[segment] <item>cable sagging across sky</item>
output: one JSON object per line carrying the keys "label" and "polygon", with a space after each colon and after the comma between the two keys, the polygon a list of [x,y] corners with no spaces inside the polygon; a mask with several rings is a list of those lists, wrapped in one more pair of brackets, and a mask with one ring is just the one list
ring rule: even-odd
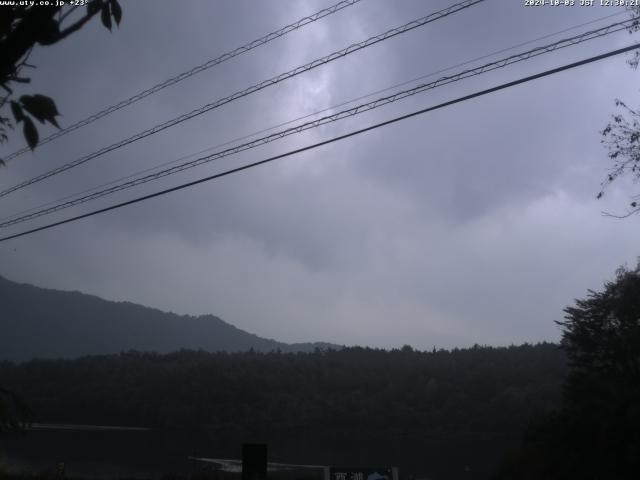
{"label": "cable sagging across sky", "polygon": [[466,0],[446,8],[387,31],[359,42],[281,74],[213,102],[187,113],[108,146],[6,189],[0,192],[1,197],[85,163],[105,154],[198,116],[238,99],[272,86],[303,73],[396,36],[410,31],[468,8],[486,0]]}
{"label": "cable sagging across sky", "polygon": [[[86,118],[53,133],[38,142],[38,146],[48,143],[69,133],[92,123],[110,114],[171,86],[233,58],[243,54],[314,22],[355,4],[363,0],[343,0],[333,5],[308,16],[237,48],[166,80],[102,110]],[[6,162],[32,150],[27,146],[12,153],[3,159]]]}
{"label": "cable sagging across sky", "polygon": [[253,132],[177,158],[127,175],[62,197],[0,218],[0,223],[42,209],[51,205],[57,204],[98,190],[150,172],[157,171],[162,168],[202,154],[206,152],[221,148],[294,123],[309,118],[322,114],[367,98],[393,90],[439,74],[447,72],[459,67],[467,66],[477,61],[486,59],[498,54],[513,50],[548,38],[610,18],[628,13],[622,10],[621,11],[579,24],[505,48],[426,74],[359,96],[302,116]]}
{"label": "cable sagging across sky", "polygon": [[293,150],[252,163],[166,189],[80,215],[18,233],[0,238],[0,242],[6,241],[100,214],[171,193],[255,167],[339,141],[382,127],[420,115],[505,89],[601,60],[640,48],[639,43],[625,47],[579,61],[506,83],[430,107],[413,112],[323,141]]}
{"label": "cable sagging across sky", "polygon": [[5,221],[0,223],[0,228],[4,228],[75,206],[174,174],[278,140],[282,138],[373,110],[411,96],[471,77],[476,76],[564,48],[625,30],[636,19],[629,19],[564,39],[470,69],[423,84],[329,115],[285,129],[257,139],[147,175],[103,189],[87,195]]}

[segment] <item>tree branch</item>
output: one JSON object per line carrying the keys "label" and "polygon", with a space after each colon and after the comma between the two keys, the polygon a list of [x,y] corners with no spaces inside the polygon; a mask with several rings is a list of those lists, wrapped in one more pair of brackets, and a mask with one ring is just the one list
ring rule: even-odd
{"label": "tree branch", "polygon": [[89,13],[89,12],[83,17],[79,20],[65,29],[61,31],[56,37],[56,42],[61,40],[65,38],[69,35],[77,31],[92,18],[97,14],[97,13],[100,10]]}
{"label": "tree branch", "polygon": [[68,10],[63,14],[61,13],[59,21],[59,26],[65,19],[65,18],[75,11],[78,7],[77,5],[73,5],[75,6],[71,6],[69,10]]}
{"label": "tree branch", "polygon": [[601,211],[601,215],[607,217],[619,219],[625,219],[630,217],[631,216],[640,212],[640,208],[636,208],[623,215],[618,215],[610,213],[605,211]]}
{"label": "tree branch", "polygon": [[42,25],[46,25],[61,7],[38,7],[30,10],[20,21],[16,27],[0,44],[0,80],[16,72],[15,67],[36,43],[38,36],[37,34]]}

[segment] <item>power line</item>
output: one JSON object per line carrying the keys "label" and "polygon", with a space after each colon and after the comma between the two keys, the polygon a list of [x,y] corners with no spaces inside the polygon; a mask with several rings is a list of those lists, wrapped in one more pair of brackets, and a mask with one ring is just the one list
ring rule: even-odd
{"label": "power line", "polygon": [[449,77],[443,77],[434,82],[425,84],[384,97],[334,114],[281,131],[223,151],[219,152],[149,175],[102,190],[85,196],[0,223],[0,228],[10,226],[83,203],[155,180],[191,168],[262,145],[287,136],[365,112],[425,91],[434,88],[500,68],[566,47],[626,29],[627,25],[635,20],[620,22],[556,42],[552,44],[540,47],[468,70]]}
{"label": "power line", "polygon": [[0,192],[0,198],[15,191],[43,180],[85,163],[107,153],[176,125],[226,104],[298,75],[398,35],[402,34],[470,7],[486,0],[464,0],[464,1],[387,31],[381,34],[369,38],[361,42],[353,44],[345,48],[276,76],[194,110],[125,139],[42,174],[20,183]]}
{"label": "power line", "polygon": [[617,16],[627,14],[626,10],[618,12],[568,27],[558,31],[480,56],[430,73],[365,94],[299,117],[232,139],[154,166],[130,174],[66,196],[5,216],[0,218],[0,223],[54,204],[65,201],[132,178],[179,162],[215,149],[223,147],[276,129],[344,106],[369,97],[411,84],[419,80],[425,79],[493,56],[567,32]]}
{"label": "power line", "polygon": [[[305,26],[357,3],[362,0],[343,0],[333,5],[303,18],[297,21],[237,48],[166,80],[102,110],[63,129],[57,131],[39,141],[38,146],[48,143],[69,133],[96,121],[101,118],[132,104],[148,96],[156,93],[166,88],[242,54],[246,53]],[[9,154],[3,161],[7,162],[31,150],[28,146]]]}
{"label": "power line", "polygon": [[640,44],[635,44],[549,70],[506,83],[433,106],[400,116],[339,136],[274,156],[262,160],[183,184],[117,204],[63,220],[0,238],[0,242],[20,237],[93,216],[194,186],[206,182],[277,160],[339,141],[388,125],[436,110],[492,93],[521,84],[604,59],[640,48]]}
{"label": "power line", "polygon": [[365,94],[299,117],[244,135],[226,141],[154,166],[127,175],[96,186],[43,203],[0,218],[0,223],[54,204],[65,201],[132,178],[193,157],[218,148],[233,144],[299,121],[316,116],[320,114],[397,88],[411,84],[419,80],[425,79],[493,56],[502,53],[579,28],[596,23],[609,18],[626,14],[626,10],[618,12],[568,27],[558,31],[480,56],[430,73]]}
{"label": "power line", "polygon": [[5,228],[68,208],[82,204],[95,199],[137,186],[216,160],[258,147],[294,134],[357,115],[432,89],[501,68],[564,48],[608,35],[626,29],[635,19],[622,21],[539,47],[445,77],[442,77],[435,81],[397,92],[391,95],[304,123],[206,156],[129,181],[62,203],[27,214],[22,215],[0,223],[0,228]]}
{"label": "power line", "polygon": [[187,159],[255,136],[320,114],[397,88],[408,85],[420,80],[432,77],[438,74],[447,72],[459,67],[465,66],[490,57],[564,33],[614,17],[627,14],[626,10],[618,12],[565,28],[561,30],[532,39],[453,65],[438,70],[427,74],[368,93],[290,120],[244,135],[226,141],[154,166],[115,179],[78,192],[61,197],[17,212],[0,218],[0,222],[18,217],[54,204],[68,200],[135,177]]}

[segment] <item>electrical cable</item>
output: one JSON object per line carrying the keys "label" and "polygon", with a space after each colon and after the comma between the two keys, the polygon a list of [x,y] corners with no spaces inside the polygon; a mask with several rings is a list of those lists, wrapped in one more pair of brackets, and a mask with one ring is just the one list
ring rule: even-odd
{"label": "electrical cable", "polygon": [[110,152],[159,132],[231,102],[298,75],[373,45],[463,10],[486,0],[464,0],[464,1],[387,31],[308,63],[276,76],[213,102],[187,113],[108,146],[13,186],[0,192],[0,198],[15,191],[61,173]]}
{"label": "electrical cable", "polygon": [[[110,114],[175,84],[233,58],[257,48],[300,28],[355,4],[362,0],[343,0],[333,5],[308,16],[304,17],[293,23],[281,28],[262,37],[201,64],[140,92],[127,99],[121,101],[77,122],[53,133],[37,142],[39,147],[80,128],[90,124]],[[12,153],[3,159],[5,163],[31,150],[28,146]]]}
{"label": "electrical cable", "polygon": [[253,137],[302,120],[316,116],[320,114],[397,88],[411,84],[417,81],[431,77],[493,56],[502,53],[579,28],[596,23],[609,18],[626,14],[626,10],[618,12],[579,24],[505,48],[433,72],[362,95],[305,115],[232,139],[180,157],[127,175],[72,194],[61,197],[56,199],[0,218],[0,222],[17,217],[72,198],[106,187],[161,168],[216,149]]}
{"label": "electrical cable", "polygon": [[397,92],[391,95],[360,105],[253,140],[200,158],[110,187],[81,197],[8,220],[0,223],[0,228],[5,228],[68,208],[82,204],[92,200],[153,181],[207,163],[251,149],[283,138],[290,135],[295,134],[330,123],[360,114],[426,91],[501,68],[564,48],[578,44],[626,29],[634,19],[619,22],[558,41],[548,45],[542,46],[467,70],[458,73],[447,77],[442,77],[435,81]]}
{"label": "electrical cable", "polygon": [[416,111],[326,140],[277,155],[252,163],[166,189],[93,211],[18,233],[0,238],[0,242],[6,241],[100,214],[164,195],[245,170],[283,158],[297,154],[352,137],[366,132],[439,109],[443,108],[521,84],[604,59],[640,48],[639,43],[625,47],[536,74],[525,77],[461,97],[430,107]]}

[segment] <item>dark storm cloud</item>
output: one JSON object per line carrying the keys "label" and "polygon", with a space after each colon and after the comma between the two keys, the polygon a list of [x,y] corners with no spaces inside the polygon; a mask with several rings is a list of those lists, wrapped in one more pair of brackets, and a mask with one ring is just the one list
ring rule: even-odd
{"label": "dark storm cloud", "polygon": [[[0,246],[1,275],[49,287],[82,290],[109,298],[130,300],[181,313],[213,313],[247,330],[287,341],[316,340],[388,346],[410,343],[420,347],[555,340],[562,307],[608,278],[619,264],[635,260],[638,229],[636,221],[613,222],[598,215],[601,209],[623,204],[624,191],[616,187],[602,204],[593,200],[607,165],[598,134],[613,109],[613,97],[637,98],[636,74],[618,58],[453,107],[196,188]],[[226,106],[1,200],[4,214],[117,178],[385,87],[614,12],[608,8],[527,9],[518,2],[493,0]],[[111,35],[95,22],[64,44],[35,53],[34,88],[55,97],[68,123],[322,7],[330,2],[137,2],[127,6],[122,27]],[[4,187],[308,61],[445,6],[449,2],[389,2],[365,0],[361,4],[164,91],[9,165],[0,182]],[[628,34],[602,43],[567,49],[554,56],[433,91],[391,107],[295,137],[117,196],[121,200],[293,148],[627,43]],[[74,214],[116,201],[112,197],[80,208]]]}

